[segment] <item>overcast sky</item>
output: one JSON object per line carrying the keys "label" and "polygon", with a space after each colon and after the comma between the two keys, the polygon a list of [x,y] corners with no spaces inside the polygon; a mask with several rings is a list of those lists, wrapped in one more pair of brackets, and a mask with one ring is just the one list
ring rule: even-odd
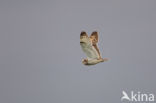
{"label": "overcast sky", "polygon": [[[128,93],[132,91],[144,93],[152,93],[156,95],[156,83],[155,81],[156,67],[156,1],[155,0],[0,0],[0,103],[121,103],[122,90],[124,90]],[[97,30],[100,38],[99,47],[103,58],[110,58],[109,62],[100,63],[93,66],[84,66],[80,61],[87,56],[82,51],[79,42],[79,37],[82,30],[86,31],[90,35],[92,31]]]}

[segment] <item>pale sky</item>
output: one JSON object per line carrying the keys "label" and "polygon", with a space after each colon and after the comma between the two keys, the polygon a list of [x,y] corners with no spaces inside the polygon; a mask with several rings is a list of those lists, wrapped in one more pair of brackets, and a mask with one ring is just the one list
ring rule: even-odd
{"label": "pale sky", "polygon": [[[76,0],[1,0],[0,3],[0,103],[121,103],[120,97],[121,98],[123,89],[127,92],[134,91],[144,93],[152,93],[156,94],[156,85],[155,81],[156,67],[156,21],[156,1],[154,0]],[[84,66],[80,61],[87,56],[82,51],[79,42],[79,37],[82,30],[86,31],[89,34],[96,29],[99,33],[100,40],[99,42],[99,46],[102,56],[110,59],[110,61],[105,63],[100,63],[93,66]]]}

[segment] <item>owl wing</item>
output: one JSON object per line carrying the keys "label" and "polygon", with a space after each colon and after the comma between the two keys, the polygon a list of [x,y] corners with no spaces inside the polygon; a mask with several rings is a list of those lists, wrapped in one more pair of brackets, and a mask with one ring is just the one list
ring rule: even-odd
{"label": "owl wing", "polygon": [[98,58],[101,58],[100,51],[97,45],[99,38],[98,39],[98,34],[95,30],[94,33],[93,31],[90,37],[91,42],[92,40],[92,45],[95,49],[98,54]]}
{"label": "owl wing", "polygon": [[86,55],[89,60],[96,59],[100,58],[99,57],[97,50],[91,45],[93,44],[86,46],[82,46],[81,44],[81,47],[83,51]]}
{"label": "owl wing", "polygon": [[[83,51],[86,55],[88,60],[97,59],[99,58],[99,55],[97,51],[93,45],[92,46],[92,42],[88,36],[88,39],[86,39],[85,43],[80,43],[81,47]],[[81,32],[80,37],[82,34]],[[86,35],[86,34],[85,33],[85,35]]]}

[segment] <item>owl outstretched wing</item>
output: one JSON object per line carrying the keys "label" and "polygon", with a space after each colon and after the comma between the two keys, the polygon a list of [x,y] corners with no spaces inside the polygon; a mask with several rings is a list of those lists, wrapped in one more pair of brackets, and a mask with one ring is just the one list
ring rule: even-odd
{"label": "owl outstretched wing", "polygon": [[99,55],[96,49],[93,45],[93,42],[89,36],[88,38],[88,34],[87,36],[86,32],[81,32],[80,37],[80,44],[83,51],[87,56],[87,57],[89,60],[94,59],[98,59],[99,57]]}
{"label": "owl outstretched wing", "polygon": [[90,39],[92,43],[92,45],[95,49],[98,54],[98,58],[101,58],[100,51],[97,45],[99,38],[98,37],[98,33],[99,32],[96,31],[92,32],[92,33],[90,37]]}

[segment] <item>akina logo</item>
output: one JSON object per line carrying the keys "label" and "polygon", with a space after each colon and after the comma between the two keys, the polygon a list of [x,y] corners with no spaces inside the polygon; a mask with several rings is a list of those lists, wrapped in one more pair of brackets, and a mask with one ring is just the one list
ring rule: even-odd
{"label": "akina logo", "polygon": [[137,92],[132,91],[129,93],[124,92],[126,91],[122,91],[122,94],[121,101],[125,101],[138,102],[145,102],[143,103],[148,102],[154,102],[155,100],[155,95],[151,93],[147,93]]}

